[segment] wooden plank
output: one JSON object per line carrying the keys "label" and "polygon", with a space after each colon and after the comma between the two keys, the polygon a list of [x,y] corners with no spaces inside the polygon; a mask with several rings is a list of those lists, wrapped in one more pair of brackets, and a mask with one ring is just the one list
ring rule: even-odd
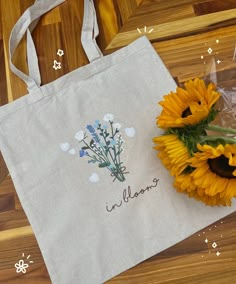
{"label": "wooden plank", "polygon": [[0,213],[10,211],[15,209],[15,204],[14,193],[8,193],[10,194],[5,194],[0,196]]}
{"label": "wooden plank", "polygon": [[[88,64],[88,60],[84,51],[80,40],[81,36],[82,25],[83,13],[84,8],[83,5],[83,1],[78,1],[72,0],[74,1],[68,1],[67,5],[60,5],[61,22],[60,29],[60,34],[57,34],[57,37],[60,36],[60,43],[61,47],[57,47],[64,50],[64,56],[61,57],[63,67],[67,65],[67,70],[63,71],[68,72],[78,68],[79,67]],[[54,34],[50,36],[55,36]],[[47,35],[44,36],[47,37]]]}
{"label": "wooden plank", "polygon": [[128,0],[130,1],[124,0],[118,0],[120,1],[116,1],[118,6],[119,10],[122,20],[122,24],[123,24],[128,21],[128,20],[133,13],[135,9],[139,6],[142,1],[143,0]]}
{"label": "wooden plank", "polygon": [[[68,72],[68,66],[66,62],[63,57],[59,57],[57,54],[57,49],[64,49],[61,40],[61,24],[57,23],[49,25],[42,25],[41,20],[33,34],[33,36],[38,56],[42,84],[48,83],[60,77],[64,74]],[[54,60],[61,63],[61,69],[56,70],[53,68]],[[54,39],[53,41],[47,40],[53,37]]]}
{"label": "wooden plank", "polygon": [[57,23],[61,22],[60,8],[58,7],[54,8],[50,13],[48,13],[43,17],[42,18],[42,25],[48,25]]}
{"label": "wooden plank", "polygon": [[14,194],[12,193],[8,194],[2,195],[0,197],[0,213],[2,212],[11,211],[9,210],[14,210],[15,208],[15,203]]}
{"label": "wooden plank", "polygon": [[1,2],[0,4],[0,39],[1,41],[3,37],[2,34],[2,17],[1,6]]}
{"label": "wooden plank", "polygon": [[[207,71],[207,66],[210,66],[213,57],[216,61],[220,59],[222,63],[218,64],[216,62],[217,71],[226,70],[234,68],[235,64],[232,60],[235,48],[236,26],[229,26],[231,27],[216,29],[215,31],[207,32],[195,35],[161,42],[153,43],[153,46],[162,58],[173,77],[177,77],[180,83],[188,79],[196,77],[202,77],[206,75]],[[209,55],[208,48],[213,48],[213,52]],[[203,56],[203,59],[200,57]]]}
{"label": "wooden plank", "polygon": [[[22,210],[17,210],[5,211],[1,213],[0,214],[0,232],[7,230],[15,229],[29,226],[29,222],[23,210],[21,209]],[[1,236],[1,232],[0,234]]]}
{"label": "wooden plank", "polygon": [[140,7],[141,8],[148,6],[151,6],[158,5],[159,9],[165,11],[163,10],[167,10],[170,8],[179,7],[187,5],[193,5],[195,4],[208,2],[210,0],[177,0],[179,1],[173,0],[164,0],[166,1],[160,0],[143,0]]}
{"label": "wooden plank", "polygon": [[4,179],[5,179],[8,174],[8,169],[2,156],[1,151],[0,154],[0,185],[1,183]]}
{"label": "wooden plank", "polygon": [[[12,239],[13,240],[15,241],[17,240],[24,237],[29,237],[33,236],[33,232],[30,226],[26,226],[24,227],[7,230],[2,231],[0,235],[0,242],[3,243],[3,242],[10,243]],[[17,247],[17,243],[16,241],[14,246]],[[2,246],[1,247],[2,249]]]}
{"label": "wooden plank", "polygon": [[[44,17],[42,19],[38,24],[34,31],[33,36],[38,56],[42,82],[42,84],[46,84],[79,67],[88,63],[88,61],[83,49],[80,39],[82,26],[83,8],[83,1],[70,0],[62,4],[58,7],[60,15],[61,22],[45,25],[43,21]],[[61,69],[53,69],[54,60],[61,63]],[[56,54],[58,49],[64,50],[64,55],[60,57]],[[55,12],[53,10],[46,15]],[[53,41],[49,40],[54,37]]]}
{"label": "wooden plank", "polygon": [[7,90],[6,78],[5,61],[4,49],[3,40],[0,39],[0,72],[1,76],[0,85],[0,106],[4,105],[4,104],[8,103]]}
{"label": "wooden plank", "polygon": [[15,189],[11,178],[9,174],[8,176],[6,176],[2,182],[0,184],[0,196],[6,194],[11,193],[15,193]]}
{"label": "wooden plank", "polygon": [[204,15],[217,12],[222,11],[228,10],[236,8],[236,1],[234,0],[229,0],[225,1],[219,0],[214,0],[210,1],[196,4],[193,5],[194,11],[197,16]]}
{"label": "wooden plank", "polygon": [[[110,41],[115,37],[122,25],[122,20],[120,14],[117,7],[119,2],[110,0],[95,0],[95,3],[99,28],[99,34],[98,41],[97,41],[101,49],[104,50]],[[129,3],[129,1],[126,2]]]}
{"label": "wooden plank", "polygon": [[146,26],[149,27],[157,26],[161,24],[166,23],[170,24],[172,22],[180,20],[194,17],[194,13],[193,9],[191,5],[187,5],[183,6],[170,8],[167,10],[160,10],[158,6],[158,5],[154,6],[147,6],[145,9],[144,6],[136,11],[125,25],[120,29],[119,33],[122,33],[127,31],[136,30],[139,26],[141,23]]}
{"label": "wooden plank", "polygon": [[14,284],[49,284],[53,283],[51,282],[46,268],[44,264],[38,263],[40,264],[34,264],[29,267],[26,274],[21,273],[19,274],[16,273],[16,268],[15,270],[14,264],[9,268],[5,270],[1,271],[0,278],[1,283]]}
{"label": "wooden plank", "polygon": [[[236,9],[231,9],[233,10],[224,11],[212,14],[191,18],[180,20],[174,21],[169,23],[165,23],[158,25],[151,25],[154,29],[152,33],[147,34],[148,38],[154,41],[158,41],[171,38],[175,38],[189,35],[198,33],[201,31],[205,31],[213,29],[217,27],[228,25],[227,21],[232,20],[236,22],[235,15]],[[135,30],[131,29],[131,30],[124,32],[119,32],[116,36],[110,43],[107,47],[106,50],[117,48],[127,45],[140,36],[136,29]]]}
{"label": "wooden plank", "polygon": [[[11,30],[21,14],[21,7],[19,1],[1,1],[1,9],[2,15],[7,15],[7,17],[2,17],[3,40],[4,44],[4,52],[6,68],[7,85],[8,95],[8,101],[11,101],[20,97],[26,93],[26,87],[24,83],[16,76],[9,70],[9,66],[8,51],[9,47],[8,43]],[[25,51],[25,42],[22,42],[17,50],[14,62],[18,68],[24,72],[27,72],[26,56]]]}

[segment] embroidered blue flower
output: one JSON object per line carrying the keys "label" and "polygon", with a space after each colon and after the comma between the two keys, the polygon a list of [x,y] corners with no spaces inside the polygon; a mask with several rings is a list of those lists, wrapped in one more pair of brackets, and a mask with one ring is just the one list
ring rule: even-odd
{"label": "embroidered blue flower", "polygon": [[99,127],[100,121],[99,120],[95,120],[94,128],[97,129]]}
{"label": "embroidered blue flower", "polygon": [[87,152],[82,149],[79,151],[80,158],[81,157],[83,157],[88,155],[88,152]]}
{"label": "embroidered blue flower", "polygon": [[111,145],[114,146],[116,145],[116,141],[113,139],[111,139],[110,142]]}
{"label": "embroidered blue flower", "polygon": [[102,127],[104,130],[109,128],[108,127],[107,125],[103,125],[103,127]]}
{"label": "embroidered blue flower", "polygon": [[91,134],[95,142],[98,143],[100,142],[100,140],[96,132],[96,131],[92,125],[87,125],[86,129],[87,127],[87,129]]}

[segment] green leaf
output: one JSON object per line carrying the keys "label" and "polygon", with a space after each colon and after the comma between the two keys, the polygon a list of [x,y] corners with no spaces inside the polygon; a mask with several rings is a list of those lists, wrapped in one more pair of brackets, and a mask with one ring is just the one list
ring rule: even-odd
{"label": "green leaf", "polygon": [[94,140],[92,139],[90,142],[90,146],[92,146],[94,144]]}
{"label": "green leaf", "polygon": [[88,146],[84,146],[80,149],[85,150],[90,149]]}
{"label": "green leaf", "polygon": [[103,162],[105,163],[101,163],[98,165],[100,169],[101,168],[102,168],[110,166],[110,162]]}

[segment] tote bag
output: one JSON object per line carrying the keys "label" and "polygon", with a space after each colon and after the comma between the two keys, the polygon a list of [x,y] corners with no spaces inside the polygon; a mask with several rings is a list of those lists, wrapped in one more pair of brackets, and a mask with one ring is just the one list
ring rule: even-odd
{"label": "tote bag", "polygon": [[31,224],[39,245],[52,282],[57,284],[94,283],[101,283],[182,240],[202,228],[234,211],[236,206],[234,201],[231,208],[211,208],[174,191],[172,187],[172,180],[168,172],[161,164],[152,148],[152,138],[162,132],[156,128],[155,119],[158,113],[157,104],[163,95],[176,88],[175,83],[161,60],[146,37],[141,37],[129,45],[107,56],[103,56],[95,41],[98,30],[93,2],[86,0],[82,36],[82,42],[86,53],[91,63],[67,74],[47,85],[39,86],[40,80],[34,46],[28,30],[31,23],[36,21],[39,17],[63,1],[38,1],[23,14],[13,29],[10,40],[10,56],[14,53],[16,47],[24,34],[28,32],[28,54],[30,58],[30,75],[25,75],[11,63],[11,70],[26,82],[30,94],[0,108],[0,148],[10,172],[19,198]]}

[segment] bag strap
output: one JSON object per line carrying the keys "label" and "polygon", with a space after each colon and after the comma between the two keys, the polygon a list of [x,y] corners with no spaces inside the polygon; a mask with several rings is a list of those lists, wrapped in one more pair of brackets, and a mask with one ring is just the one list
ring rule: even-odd
{"label": "bag strap", "polygon": [[[36,0],[34,4],[25,11],[14,26],[10,36],[9,43],[9,55],[10,67],[13,73],[14,73],[26,83],[29,93],[33,91],[36,87],[38,89],[41,83],[41,78],[38,63],[38,59],[34,43],[32,38],[31,31],[33,30],[41,16],[65,1],[66,0],[50,0],[44,1],[40,0]],[[101,51],[97,45],[96,40],[98,33],[98,27],[95,9],[94,5],[93,0],[84,0],[84,13],[81,37],[82,44],[89,61],[93,61],[103,56]],[[27,34],[27,55],[29,71],[29,75],[27,75],[17,68],[12,62],[13,56],[17,47],[25,34]]]}
{"label": "bag strap", "polygon": [[97,21],[96,12],[93,0],[84,0],[84,12],[82,30],[81,37],[81,41],[86,54],[90,62],[91,62],[103,56],[102,52],[101,51],[96,42],[96,38],[99,34],[99,30]]}
{"label": "bag strap", "polygon": [[[33,78],[37,85],[38,86],[42,85],[41,84],[41,78],[39,66],[38,62],[38,58],[35,46],[33,40],[32,35],[31,35],[34,29],[37,25],[39,21],[39,19],[38,19],[34,21],[27,30],[26,39],[27,47],[26,45],[27,56],[28,68],[29,76]],[[38,1],[40,0],[35,0]]]}

